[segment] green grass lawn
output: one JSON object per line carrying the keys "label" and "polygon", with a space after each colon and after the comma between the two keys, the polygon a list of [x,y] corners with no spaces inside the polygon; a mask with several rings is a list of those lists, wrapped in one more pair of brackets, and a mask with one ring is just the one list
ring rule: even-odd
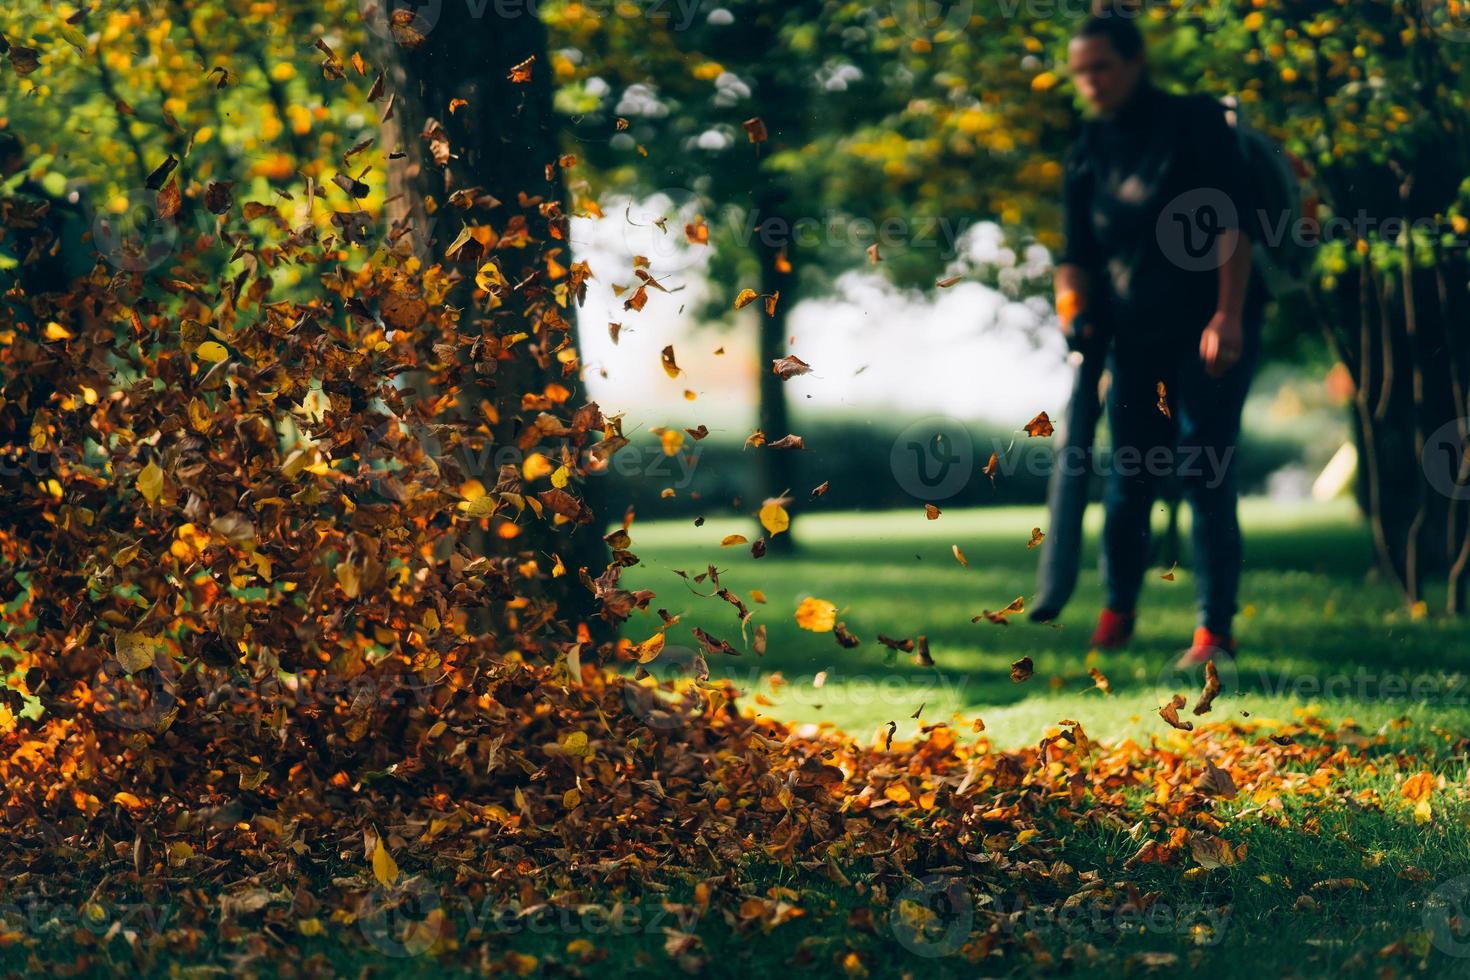
{"label": "green grass lawn", "polygon": [[[1094,546],[1101,509],[1093,507],[1081,586],[1057,628],[1014,616],[1006,627],[971,618],[1033,594],[1038,551],[1026,548],[1032,526],[1046,526],[1041,507],[950,511],[929,522],[922,511],[801,517],[798,553],[753,559],[746,547],[719,547],[726,533],[752,533],[746,520],[635,524],[632,547],[644,563],[628,571],[624,581],[659,593],[653,605],[683,616],[666,642],[698,647],[688,627],[699,626],[743,649],[743,657],[708,656],[713,676],[733,678],[755,708],[787,721],[829,722],[864,738],[895,720],[899,739],[912,735],[920,724],[978,715],[998,748],[1037,741],[1058,719],[1075,718],[1101,739],[1166,733],[1155,711],[1172,690],[1187,692],[1199,682],[1171,670],[1195,626],[1194,579],[1184,566],[1167,582],[1161,568],[1149,571],[1137,635],[1127,651],[1096,654],[1087,641],[1102,601]],[[1347,504],[1245,502],[1246,563],[1237,632],[1242,651],[1236,666],[1221,671],[1225,689],[1213,716],[1291,720],[1308,711],[1333,719],[1352,718],[1369,730],[1385,727],[1466,729],[1470,716],[1470,622],[1410,614],[1393,588],[1372,572],[1369,536]],[[740,640],[736,612],[704,585],[686,585],[674,571],[701,572],[714,563],[722,584],[745,600],[768,630],[768,651],[759,658]],[[862,645],[851,650],[795,624],[794,609],[808,595],[830,600]],[[880,632],[895,638],[928,636],[935,668],[917,667],[909,654],[894,656],[875,639]],[[1024,685],[1010,681],[1009,665],[1025,655],[1033,659],[1036,675]],[[642,640],[659,622],[653,615],[631,619],[625,635]],[[1096,689],[1087,671],[1095,665],[1110,679],[1112,697]],[[951,553],[957,544],[970,564],[964,568]],[[751,590],[764,592],[766,604],[751,601]]]}
{"label": "green grass lawn", "polygon": [[[1126,786],[1133,827],[1084,820],[1038,858],[1016,846],[970,855],[974,867],[908,864],[916,883],[938,880],[964,899],[957,907],[928,901],[936,916],[920,934],[903,930],[904,893],[874,896],[872,868],[855,861],[841,869],[848,884],[807,866],[774,864],[757,849],[717,873],[749,894],[783,895],[801,914],[765,932],[742,926],[715,910],[691,923],[680,918],[707,867],[655,877],[633,889],[576,890],[575,902],[543,905],[539,915],[506,923],[491,909],[444,900],[452,938],[443,950],[404,949],[382,939],[369,919],[329,920],[323,931],[297,935],[288,916],[244,955],[240,941],[255,925],[167,942],[145,930],[136,948],[110,930],[31,927],[54,940],[38,950],[0,932],[0,973],[39,973],[49,964],[91,963],[68,974],[157,973],[164,964],[181,977],[239,971],[284,976],[683,976],[692,965],[707,976],[912,977],[928,979],[1053,973],[1073,976],[1308,977],[1470,976],[1470,932],[1452,928],[1470,909],[1470,804],[1466,785],[1470,624],[1405,612],[1392,588],[1372,577],[1368,540],[1347,506],[1251,504],[1243,508],[1248,540],[1240,660],[1208,720],[1294,721],[1309,712],[1357,729],[1322,735],[1365,763],[1345,764],[1322,792],[1212,800],[1190,817],[1162,817],[1150,780]],[[683,617],[670,631],[665,657],[699,625],[745,651],[741,657],[710,656],[713,674],[735,679],[745,705],[787,720],[833,724],[867,739],[898,723],[897,740],[910,740],[920,724],[960,719],[959,736],[1009,748],[1037,742],[1062,719],[1080,720],[1094,739],[1133,739],[1181,759],[1195,759],[1219,732],[1175,732],[1155,712],[1167,694],[1199,687],[1167,669],[1194,626],[1191,576],[1181,568],[1171,583],[1151,571],[1137,641],[1126,652],[1092,656],[1086,640],[1100,601],[1096,572],[1088,572],[1062,626],[973,624],[970,617],[1031,594],[1037,553],[1025,547],[1039,509],[946,512],[931,523],[921,511],[803,517],[799,553],[753,560],[745,547],[719,548],[723,535],[752,530],[740,521],[634,525],[633,549],[644,563],[627,571],[624,584],[657,590],[652,606]],[[1029,910],[1073,891],[1055,882],[1092,872],[1125,899],[1135,888],[1149,912],[1034,918]],[[1190,832],[1217,833],[1241,856],[1232,866],[1209,867],[1192,857],[1125,868],[1141,844],[1189,821]],[[674,572],[701,573],[711,563],[769,630],[768,651],[758,658],[740,638],[734,607]],[[851,650],[795,625],[794,609],[809,594],[832,601],[863,645]],[[989,860],[1025,862],[1038,870],[1033,893],[987,891]],[[1405,776],[1426,770],[1438,775],[1431,820],[1418,822],[1400,792]],[[879,631],[898,638],[927,634],[936,667],[922,668],[876,643]],[[971,962],[963,944],[999,923],[1014,944]],[[360,862],[311,866],[320,885],[336,874],[361,877]],[[627,635],[641,641],[661,622],[653,613],[632,619]],[[1031,656],[1036,676],[1022,685],[1009,680],[1010,663]],[[700,962],[681,964],[671,952],[696,933]],[[1112,681],[1111,697],[1097,690],[1087,672],[1095,664]],[[395,929],[423,918],[411,908],[384,921]],[[441,882],[454,881],[454,868],[414,868]],[[970,731],[976,714],[987,722],[983,737]],[[966,569],[950,553],[957,543],[970,561]]]}

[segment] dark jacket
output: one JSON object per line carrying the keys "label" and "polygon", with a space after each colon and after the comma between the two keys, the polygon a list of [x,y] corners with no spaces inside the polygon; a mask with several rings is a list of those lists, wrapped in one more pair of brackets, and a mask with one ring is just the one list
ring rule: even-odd
{"label": "dark jacket", "polygon": [[[1224,107],[1206,96],[1166,94],[1145,81],[1131,102],[1113,118],[1088,121],[1067,159],[1064,176],[1065,247],[1058,261],[1082,266],[1092,276],[1091,316],[1121,342],[1162,343],[1189,350],[1217,308],[1220,257],[1213,243],[1226,228],[1238,228],[1250,239],[1258,236],[1258,220],[1250,192],[1250,178],[1235,130],[1226,121]],[[1251,302],[1261,302],[1262,292],[1253,281]]]}

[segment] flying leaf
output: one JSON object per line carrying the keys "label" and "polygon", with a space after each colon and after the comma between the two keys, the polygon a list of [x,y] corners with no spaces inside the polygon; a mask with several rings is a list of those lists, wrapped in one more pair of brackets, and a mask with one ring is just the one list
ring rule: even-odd
{"label": "flying leaf", "polygon": [[1034,665],[1032,660],[1028,655],[1012,663],[1010,670],[1010,679],[1016,683],[1022,683],[1030,679],[1034,673]]}
{"label": "flying leaf", "polygon": [[783,357],[775,359],[772,364],[772,372],[783,380],[793,377],[810,373],[811,366],[794,355],[788,355]]}
{"label": "flying leaf", "polygon": [[1206,714],[1211,710],[1213,702],[1221,692],[1222,686],[1217,669],[1213,660],[1205,662],[1205,678],[1204,687],[1198,700],[1193,709],[1193,715],[1200,716]]}
{"label": "flying leaf", "polygon": [[668,345],[661,350],[661,363],[667,375],[671,378],[677,378],[682,370],[676,365],[674,349],[672,345]]}
{"label": "flying leaf", "polygon": [[821,633],[832,631],[835,625],[836,606],[831,602],[813,597],[807,597],[801,602],[796,611],[795,618],[798,626],[809,631]]}
{"label": "flying leaf", "polygon": [[1054,427],[1046,412],[1041,412],[1029,422],[1024,427],[1028,437],[1050,437],[1054,432]]}
{"label": "flying leaf", "polygon": [[789,529],[790,523],[789,514],[781,504],[776,502],[767,502],[761,509],[758,516],[761,524],[773,536]]}
{"label": "flying leaf", "polygon": [[1174,694],[1170,701],[1158,709],[1160,717],[1173,728],[1183,731],[1193,731],[1194,726],[1191,722],[1179,720],[1178,711],[1187,704],[1187,699],[1181,694]]}

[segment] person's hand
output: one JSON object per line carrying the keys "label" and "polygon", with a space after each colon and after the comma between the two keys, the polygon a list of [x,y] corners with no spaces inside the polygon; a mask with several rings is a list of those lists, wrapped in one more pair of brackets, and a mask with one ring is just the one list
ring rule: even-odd
{"label": "person's hand", "polygon": [[1075,291],[1067,290],[1057,294],[1056,307],[1060,326],[1070,348],[1075,350],[1092,340],[1094,329],[1090,319],[1081,309],[1080,299]]}
{"label": "person's hand", "polygon": [[1200,344],[1200,357],[1211,377],[1221,377],[1240,361],[1243,345],[1243,329],[1240,315],[1218,310],[1202,333]]}

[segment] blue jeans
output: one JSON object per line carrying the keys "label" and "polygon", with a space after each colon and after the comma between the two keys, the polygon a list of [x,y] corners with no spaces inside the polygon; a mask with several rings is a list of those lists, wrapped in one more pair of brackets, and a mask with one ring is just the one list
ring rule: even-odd
{"label": "blue jeans", "polygon": [[[1246,313],[1241,360],[1219,379],[1207,375],[1195,343],[1175,348],[1131,344],[1121,336],[1115,343],[1111,361],[1112,382],[1107,397],[1113,452],[1105,495],[1102,572],[1107,607],[1122,613],[1135,610],[1150,557],[1150,514],[1163,482],[1176,474],[1192,510],[1193,556],[1200,624],[1215,633],[1229,635],[1236,608],[1242,556],[1234,462],[1242,409],[1260,351],[1261,311]],[[1160,409],[1159,383],[1164,384],[1168,414]]]}
{"label": "blue jeans", "polygon": [[1106,361],[1105,351],[1087,354],[1076,370],[1071,397],[1063,419],[1048,489],[1048,518],[1047,537],[1042,541],[1038,572],[1038,593],[1032,613],[1044,619],[1054,619],[1070,599],[1078,579],[1084,515],[1090,497],[1096,429],[1102,413],[1099,386]]}

